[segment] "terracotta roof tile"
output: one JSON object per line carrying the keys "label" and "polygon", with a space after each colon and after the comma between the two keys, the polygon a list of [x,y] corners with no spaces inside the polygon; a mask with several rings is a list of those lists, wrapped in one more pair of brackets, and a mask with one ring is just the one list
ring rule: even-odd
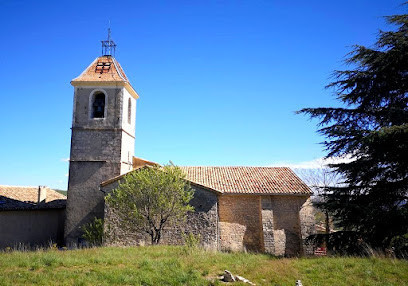
{"label": "terracotta roof tile", "polygon": [[160,166],[160,164],[150,161],[137,157],[133,156],[132,160],[134,169],[138,167],[149,166]]}
{"label": "terracotta roof tile", "polygon": [[285,167],[203,167],[180,167],[185,171],[187,179],[192,182],[223,193],[240,194],[280,194],[309,195],[312,193],[308,186],[289,168]]}
{"label": "terracotta roof tile", "polygon": [[46,193],[46,198],[45,202],[38,203],[38,192],[39,187],[35,186],[8,186],[0,185],[0,210],[10,210],[31,209],[64,208],[66,205],[66,196],[55,191],[51,189],[47,188]]}
{"label": "terracotta roof tile", "polygon": [[111,56],[102,56],[95,59],[91,64],[81,75],[71,81],[74,83],[77,82],[119,82],[128,82],[128,79],[125,74],[122,68],[115,58]]}
{"label": "terracotta roof tile", "polygon": [[[290,168],[284,167],[210,167],[202,166],[194,167],[182,166],[181,168],[186,174],[186,179],[193,183],[221,193],[240,194],[278,194],[301,195],[311,195],[312,191]],[[101,186],[106,186],[124,177],[127,174],[123,174],[101,183]],[[140,169],[151,164],[142,164],[134,168],[131,172]],[[157,164],[147,160],[146,162]]]}

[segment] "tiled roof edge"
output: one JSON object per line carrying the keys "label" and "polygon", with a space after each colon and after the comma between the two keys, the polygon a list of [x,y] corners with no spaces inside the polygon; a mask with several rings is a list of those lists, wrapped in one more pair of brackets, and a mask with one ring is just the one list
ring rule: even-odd
{"label": "tiled roof edge", "polygon": [[125,78],[122,74],[121,69],[123,68],[119,69],[120,64],[119,66],[119,64],[116,60],[116,58],[112,57],[112,62],[113,62],[118,74],[122,80],[129,83],[130,82],[126,79]]}
{"label": "tiled roof edge", "polygon": [[309,186],[293,171],[290,167],[283,167],[286,168],[302,183],[300,184],[302,184],[309,190],[309,194],[313,194],[313,192]]}

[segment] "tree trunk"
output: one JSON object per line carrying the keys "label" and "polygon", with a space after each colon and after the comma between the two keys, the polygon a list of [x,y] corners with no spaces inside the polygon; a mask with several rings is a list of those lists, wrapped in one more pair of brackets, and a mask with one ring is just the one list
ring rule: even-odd
{"label": "tree trunk", "polygon": [[327,210],[325,210],[325,243],[327,250],[329,247],[329,239],[330,229],[330,225],[329,214]]}
{"label": "tree trunk", "polygon": [[156,231],[152,234],[151,235],[151,239],[152,245],[158,245],[160,241],[161,236],[161,232],[160,231]]}

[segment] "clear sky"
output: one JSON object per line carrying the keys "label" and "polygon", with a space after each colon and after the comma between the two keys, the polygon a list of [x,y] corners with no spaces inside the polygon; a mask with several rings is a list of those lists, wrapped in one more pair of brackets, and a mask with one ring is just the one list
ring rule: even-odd
{"label": "clear sky", "polygon": [[341,62],[353,44],[373,45],[379,29],[388,29],[382,16],[403,13],[402,1],[390,0],[296,1],[101,1],[0,1],[1,52],[0,57],[1,101],[0,184],[15,185],[45,185],[66,190],[71,131],[73,91],[70,81],[81,73],[101,52],[100,41],[106,38],[108,23],[110,19],[113,38],[118,45],[116,56],[139,95],[136,118],[136,156],[161,163],[171,160],[178,165],[239,165],[262,166],[296,164],[313,161],[325,155],[319,142],[324,139],[316,134],[316,123],[293,112],[304,107],[328,106],[337,104],[330,91],[324,89],[333,70],[346,68]]}

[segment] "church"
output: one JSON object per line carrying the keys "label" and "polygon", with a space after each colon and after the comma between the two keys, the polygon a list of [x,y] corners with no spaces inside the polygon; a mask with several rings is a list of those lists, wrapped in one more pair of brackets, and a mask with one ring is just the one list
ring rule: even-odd
{"label": "church", "polygon": [[[110,38],[110,32],[107,40],[102,42],[102,55],[98,57],[77,77],[71,81],[74,90],[71,145],[69,165],[69,176],[64,239],[67,246],[81,242],[81,227],[95,218],[103,218],[105,222],[105,231],[109,234],[105,243],[109,245],[142,245],[150,243],[148,238],[136,233],[127,233],[115,224],[115,215],[105,205],[104,197],[116,187],[128,172],[134,172],[145,166],[158,164],[135,156],[136,105],[139,95],[129,81],[124,71],[114,55],[116,45]],[[189,214],[186,223],[176,229],[167,229],[162,240],[165,244],[183,244],[183,234],[191,233],[200,237],[200,244],[207,249],[234,251],[249,251],[264,252],[280,256],[304,255],[312,252],[305,239],[314,232],[314,223],[313,208],[310,202],[311,190],[295,174],[291,169],[284,167],[232,167],[182,166],[188,180],[194,190],[194,197],[191,203],[196,210]]]}

